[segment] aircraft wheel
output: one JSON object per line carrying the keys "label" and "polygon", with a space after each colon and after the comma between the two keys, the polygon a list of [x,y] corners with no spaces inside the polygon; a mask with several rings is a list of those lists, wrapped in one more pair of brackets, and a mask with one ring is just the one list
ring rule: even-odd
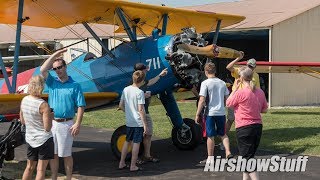
{"label": "aircraft wheel", "polygon": [[187,118],[183,119],[183,120],[186,125],[189,126],[189,129],[183,127],[179,129],[180,128],[173,128],[172,131],[172,139],[173,143],[178,149],[183,150],[191,150],[197,147],[202,140],[202,133],[201,126],[195,123],[194,120]]}
{"label": "aircraft wheel", "polygon": [[[121,158],[121,153],[123,145],[126,140],[126,126],[124,125],[117,128],[112,135],[111,142],[111,149],[116,158],[119,159]],[[128,153],[126,159],[127,160],[131,159],[132,146],[130,144],[128,148]],[[140,143],[139,155],[143,153],[144,148],[143,143]]]}

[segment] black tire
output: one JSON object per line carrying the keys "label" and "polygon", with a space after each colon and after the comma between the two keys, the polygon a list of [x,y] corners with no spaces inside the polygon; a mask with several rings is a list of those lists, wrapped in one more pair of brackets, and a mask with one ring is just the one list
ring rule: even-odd
{"label": "black tire", "polygon": [[197,147],[202,140],[202,130],[200,125],[196,124],[194,120],[188,118],[184,118],[186,119],[183,119],[184,123],[190,127],[190,130],[186,131],[185,134],[182,134],[181,130],[177,128],[173,128],[172,131],[172,139],[173,143],[178,149],[183,150],[192,150]]}
{"label": "black tire", "polygon": [[[116,158],[119,159],[121,158],[121,152],[123,145],[124,142],[126,137],[126,126],[124,125],[117,128],[112,135],[111,142],[111,149]],[[141,155],[143,152],[144,148],[143,143],[140,143],[139,155]],[[131,158],[131,149],[130,149],[127,155],[126,160],[132,159]]]}

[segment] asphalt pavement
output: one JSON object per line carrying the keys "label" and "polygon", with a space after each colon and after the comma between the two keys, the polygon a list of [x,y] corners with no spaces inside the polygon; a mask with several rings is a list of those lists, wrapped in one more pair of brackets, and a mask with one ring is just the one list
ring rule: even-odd
{"label": "asphalt pavement", "polygon": [[[203,166],[199,166],[198,162],[206,158],[206,145],[202,144],[192,151],[180,151],[173,145],[171,139],[157,139],[152,142],[152,151],[154,155],[160,159],[160,163],[148,163],[140,166],[144,169],[138,172],[131,172],[128,170],[118,170],[118,161],[113,155],[110,148],[110,141],[113,130],[99,129],[88,127],[81,127],[81,133],[75,138],[73,151],[74,163],[74,177],[78,179],[114,179],[118,178],[125,179],[194,179],[204,179],[213,178],[218,180],[233,179],[242,179],[242,172],[204,172]],[[310,179],[320,179],[320,157],[309,156],[305,172],[259,172],[260,179],[270,180],[285,179],[303,180]],[[294,158],[298,155],[278,153],[267,151],[259,150],[256,155],[257,158],[267,158],[276,155],[288,158]],[[15,149],[15,160],[20,161],[26,161],[26,146],[23,145]],[[0,134],[3,135],[7,130],[9,123],[1,123]],[[224,153],[216,147],[215,156],[222,155]],[[231,149],[234,154],[237,154],[235,147]],[[61,165],[59,173],[63,173],[63,168]]]}

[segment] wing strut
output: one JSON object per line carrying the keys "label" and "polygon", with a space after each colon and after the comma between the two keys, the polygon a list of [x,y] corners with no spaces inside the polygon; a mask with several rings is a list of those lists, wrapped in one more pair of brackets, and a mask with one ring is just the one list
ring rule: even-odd
{"label": "wing strut", "polygon": [[21,35],[22,23],[26,20],[28,20],[28,18],[22,18],[23,14],[23,12],[24,0],[19,0],[19,4],[17,22],[17,28],[16,32],[15,49],[14,56],[13,73],[12,82],[12,86],[10,86],[10,81],[8,84],[7,81],[6,81],[8,89],[10,93],[15,93],[17,80],[18,66],[19,57],[20,51],[20,41]]}
{"label": "wing strut", "polygon": [[166,35],[167,26],[168,18],[168,14],[163,14],[163,18],[162,31],[162,35]]}
{"label": "wing strut", "polygon": [[107,53],[111,58],[115,58],[114,54],[109,50],[101,40],[91,28],[86,22],[81,23],[84,25],[84,26],[88,31],[95,39],[102,47]]}
{"label": "wing strut", "polygon": [[124,15],[123,10],[120,8],[116,8],[116,12],[123,25],[126,32],[132,42],[137,41],[137,37],[131,29],[125,16]]}
{"label": "wing strut", "polygon": [[213,40],[213,44],[217,44],[218,37],[221,23],[221,20],[218,20],[217,23],[216,29]]}
{"label": "wing strut", "polygon": [[0,65],[1,69],[0,70],[1,70],[6,83],[8,89],[11,94],[12,91],[12,87],[10,83],[6,69],[4,65],[3,59],[0,51]]}

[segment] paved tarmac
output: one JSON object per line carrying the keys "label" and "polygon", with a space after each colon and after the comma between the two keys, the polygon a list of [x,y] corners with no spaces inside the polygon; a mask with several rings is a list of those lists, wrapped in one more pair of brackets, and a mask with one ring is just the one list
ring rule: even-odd
{"label": "paved tarmac", "polygon": [[[118,170],[118,161],[113,155],[110,148],[110,141],[113,130],[99,129],[88,127],[81,127],[81,133],[76,137],[73,150],[74,162],[74,177],[78,179],[114,179],[118,178],[125,179],[194,179],[204,179],[213,178],[219,180],[232,179],[242,179],[242,172],[204,172],[202,167],[197,166],[198,162],[206,158],[206,148],[205,144],[201,144],[199,147],[192,151],[180,151],[172,144],[171,139],[158,139],[153,141],[152,152],[162,160],[158,163],[150,163],[142,165],[143,171],[137,172],[129,172],[129,170]],[[260,172],[260,178],[265,180],[290,179],[298,180],[315,179],[320,179],[320,157],[309,157],[309,158],[305,172]],[[257,158],[266,158],[275,155],[283,156],[287,158],[293,158],[298,155],[286,154],[279,154],[267,151],[258,150]],[[26,145],[16,148],[16,155],[15,160],[20,161],[26,161]],[[10,123],[1,123],[0,134],[3,135],[6,131]],[[216,155],[222,155],[222,152],[216,148]],[[63,169],[61,165],[60,169],[60,173],[63,173]],[[233,153],[237,154],[236,150],[233,148]]]}

